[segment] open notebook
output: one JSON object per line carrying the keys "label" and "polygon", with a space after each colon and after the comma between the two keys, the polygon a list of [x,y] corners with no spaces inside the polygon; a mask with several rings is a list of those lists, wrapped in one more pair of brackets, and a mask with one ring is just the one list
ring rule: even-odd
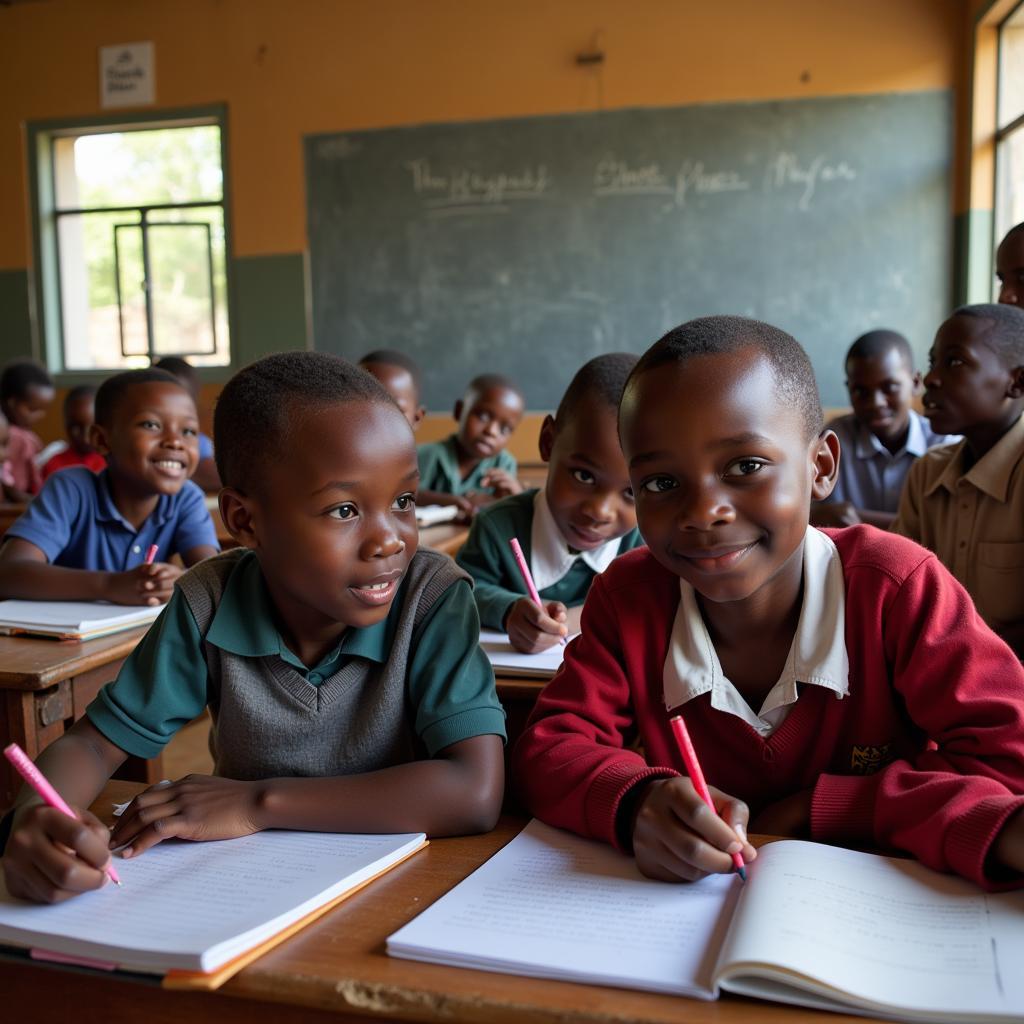
{"label": "open notebook", "polygon": [[554,675],[561,665],[565,649],[565,645],[557,644],[538,654],[524,654],[516,650],[509,641],[507,634],[497,631],[482,629],[480,633],[480,645],[488,657],[495,671],[502,675],[546,679]]}
{"label": "open notebook", "polygon": [[271,830],[242,838],[216,842],[165,841],[136,858],[116,862],[123,886],[109,885],[56,906],[35,905],[11,898],[0,879],[0,943],[97,961],[97,965],[147,973],[190,972],[168,976],[171,987],[214,987],[251,960],[250,951],[261,953],[344,897],[426,845],[424,834],[386,835],[357,835]]}
{"label": "open notebook", "polygon": [[914,862],[859,853],[813,843],[784,841],[767,844],[749,866],[746,886],[735,876],[714,876],[693,884],[669,884],[643,878],[632,860],[606,846],[533,822],[513,841],[457,887],[386,941],[392,956],[494,971],[647,990],[712,999],[722,990],[783,1002],[913,1020],[971,1022],[1021,1020],[1024,1008],[1024,892],[989,896],[961,879],[934,873]]}
{"label": "open notebook", "polygon": [[155,620],[164,606],[127,606],[94,602],[4,600],[0,602],[0,634],[15,635],[27,635],[80,640],[91,639],[148,624]]}

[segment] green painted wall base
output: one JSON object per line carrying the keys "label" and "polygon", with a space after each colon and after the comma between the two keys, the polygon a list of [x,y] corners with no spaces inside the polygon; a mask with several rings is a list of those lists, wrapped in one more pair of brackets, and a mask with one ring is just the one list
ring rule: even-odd
{"label": "green painted wall base", "polygon": [[25,269],[0,270],[0,364],[11,360],[29,358],[33,353],[30,308],[29,275]]}

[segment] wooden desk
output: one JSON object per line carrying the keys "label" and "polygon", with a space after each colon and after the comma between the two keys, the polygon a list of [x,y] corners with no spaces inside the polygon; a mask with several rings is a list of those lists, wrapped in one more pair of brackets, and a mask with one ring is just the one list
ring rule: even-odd
{"label": "wooden desk", "polygon": [[450,523],[442,523],[419,529],[420,545],[454,557],[462,546],[468,536],[469,527]]}
{"label": "wooden desk", "polygon": [[[19,637],[0,637],[0,747],[16,741],[33,760],[40,751],[63,734],[66,728],[80,717],[100,687],[114,678],[123,662],[146,632],[144,627],[81,643]],[[130,757],[118,773],[124,778],[148,782],[158,782],[163,776],[161,759],[145,760]],[[4,758],[0,764],[0,810],[11,805],[21,780]]]}
{"label": "wooden desk", "polygon": [[[391,959],[384,952],[384,940],[461,880],[511,839],[525,823],[523,818],[505,817],[494,832],[484,836],[438,840],[236,976],[215,993],[186,993],[162,990],[154,983],[36,963],[7,956],[0,958],[0,992],[4,992],[5,1018],[23,1024],[51,1024],[75,1006],[82,1021],[145,1022],[149,1024],[191,1024],[214,1020],[219,1024],[326,1024],[330,1022],[410,1021],[434,1024],[592,1024],[680,1024],[782,1024],[851,1024],[862,1019],[727,997],[714,1004],[648,993],[512,976]],[[111,801],[124,799],[139,788],[112,782],[92,810],[109,821]]]}

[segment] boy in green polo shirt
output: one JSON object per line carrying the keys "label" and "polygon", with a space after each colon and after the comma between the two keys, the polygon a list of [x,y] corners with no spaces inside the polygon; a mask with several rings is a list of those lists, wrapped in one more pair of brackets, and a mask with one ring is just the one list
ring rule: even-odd
{"label": "boy in green polo shirt", "polygon": [[[527,653],[539,652],[579,629],[580,612],[593,579],[619,554],[641,545],[628,471],[617,437],[617,411],[625,383],[638,357],[627,353],[612,353],[593,358],[575,374],[553,417],[545,417],[540,436],[540,455],[550,465],[545,487],[509,497],[478,513],[456,561],[475,578],[474,596],[483,626],[506,631],[514,647]],[[508,543],[512,537],[518,538],[545,607],[532,602]]]}
{"label": "boy in green polo shirt", "polygon": [[491,373],[473,378],[462,398],[456,402],[453,415],[458,423],[458,430],[443,441],[419,445],[418,452],[420,478],[418,504],[456,505],[460,510],[459,521],[468,522],[480,507],[498,498],[521,493],[523,488],[516,478],[517,461],[505,448],[524,412],[524,399],[518,388],[506,378]]}
{"label": "boy in green polo shirt", "polygon": [[[112,684],[103,688],[82,719],[39,757],[39,766],[78,814],[79,822],[45,806],[29,791],[20,793],[3,862],[8,891],[20,897],[49,903],[103,885],[111,849],[125,844],[124,857],[136,856],[168,836],[201,841],[232,838],[269,828],[380,833],[424,831],[435,836],[484,831],[494,826],[502,800],[504,718],[488,661],[478,646],[479,621],[467,576],[444,556],[418,547],[414,497],[419,478],[412,432],[395,403],[373,377],[342,360],[322,353],[298,352],[270,356],[242,370],[226,385],[215,411],[215,453],[223,481],[220,514],[239,547],[203,562],[181,577],[169,604]],[[151,757],[206,705],[211,711],[215,776],[191,776],[144,792],[133,801],[111,833],[85,810],[128,754]]]}

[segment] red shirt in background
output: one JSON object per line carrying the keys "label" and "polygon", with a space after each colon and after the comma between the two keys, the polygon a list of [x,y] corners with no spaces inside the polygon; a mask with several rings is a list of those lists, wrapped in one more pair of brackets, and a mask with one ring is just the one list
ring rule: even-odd
{"label": "red shirt in background", "polygon": [[77,466],[85,466],[95,473],[101,472],[107,465],[105,457],[99,453],[94,451],[82,455],[70,447],[50,457],[42,468],[42,478],[45,480],[55,472],[65,468]]}
{"label": "red shirt in background", "polygon": [[13,486],[30,494],[37,494],[42,484],[42,477],[39,469],[35,463],[35,459],[44,446],[41,440],[33,431],[10,424],[9,430],[9,442],[7,459],[13,479]]}

